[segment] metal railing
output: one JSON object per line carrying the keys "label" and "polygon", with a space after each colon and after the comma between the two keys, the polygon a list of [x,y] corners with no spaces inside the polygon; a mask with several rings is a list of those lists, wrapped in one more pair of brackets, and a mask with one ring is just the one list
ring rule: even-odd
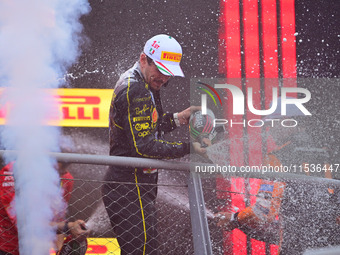
{"label": "metal railing", "polygon": [[[181,199],[167,191],[163,191],[163,196],[167,196],[167,200],[158,203],[158,213],[164,216],[159,222],[162,228],[158,236],[160,243],[160,251],[164,254],[172,254],[173,250],[169,246],[177,246],[181,253],[186,254],[225,254],[223,240],[224,236],[214,233],[221,230],[213,226],[211,211],[206,209],[208,205],[216,203],[216,197],[207,197],[204,193],[211,192],[218,192],[233,193],[227,190],[219,191],[206,185],[202,184],[201,174],[195,171],[195,165],[210,167],[215,166],[210,164],[184,162],[164,160],[98,155],[67,153],[49,153],[50,158],[54,158],[58,161],[79,164],[128,166],[142,168],[153,168],[176,171],[176,173],[183,174],[187,180],[184,185],[159,183],[157,186],[161,189],[167,187],[186,190],[187,201]],[[91,201],[91,196],[98,198],[102,186],[106,182],[98,180],[74,179],[75,185],[74,194],[78,194],[70,204],[71,209],[77,213],[72,216],[75,218],[82,214],[82,218],[87,218],[93,222],[99,222],[103,219],[96,213],[105,211],[104,205],[93,200],[88,205],[86,201]],[[333,185],[340,186],[340,180],[331,180],[317,177],[287,173],[279,173],[275,172],[263,174],[259,172],[242,172],[239,167],[235,172],[217,172],[215,173],[227,178],[234,177],[265,179],[302,179],[307,182],[326,182]],[[164,213],[167,209],[167,201],[171,201],[179,211],[185,211],[188,217],[187,220],[191,219],[191,229],[189,235],[183,227],[177,227],[183,223],[179,224],[179,219],[175,212]],[[116,235],[107,229],[104,231],[97,228],[93,231],[97,237],[109,238]],[[5,157],[15,157],[16,151],[0,151],[0,156]],[[170,236],[179,235],[173,240],[169,240],[166,233],[175,232]],[[239,195],[242,195],[244,200],[248,199],[245,194],[234,192]],[[136,183],[120,183],[120,185],[131,185]],[[92,207],[96,207],[97,212],[93,211]],[[86,210],[91,211],[91,218]],[[84,208],[79,212],[78,207]],[[105,225],[111,225],[107,221]],[[184,242],[183,236],[186,237]]]}
{"label": "metal railing", "polygon": [[[126,166],[142,168],[151,168],[164,169],[175,171],[186,172],[188,179],[186,187],[187,189],[189,200],[189,205],[177,202],[188,209],[190,215],[192,228],[191,232],[193,240],[194,254],[201,255],[208,255],[212,254],[209,231],[205,209],[205,204],[199,175],[195,173],[190,173],[190,163],[150,159],[99,155],[68,153],[56,153],[52,152],[47,154],[48,156],[55,159],[60,162],[64,162],[78,164],[112,165],[119,166]],[[76,185],[75,192],[80,189],[85,189],[84,187],[85,183],[90,183],[90,180],[72,180],[79,185]],[[6,151],[0,151],[0,156],[14,158],[17,152],[8,150]],[[92,181],[92,185],[95,183],[96,188],[91,190],[100,190],[105,181]],[[121,183],[118,185],[135,185],[135,183]],[[143,189],[144,184],[139,184],[139,188]],[[76,199],[79,203],[84,197]],[[87,191],[82,194],[91,195]],[[159,187],[165,186],[161,184],[156,185]],[[187,250],[190,245],[185,244]],[[71,207],[76,205],[70,203]],[[167,254],[165,250],[162,254]],[[167,238],[159,237],[164,240]],[[93,204],[89,204],[89,206],[93,206]],[[190,247],[188,251],[190,255]],[[174,187],[175,185],[168,185]],[[180,241],[181,237],[177,240]],[[174,196],[173,199],[177,199]]]}

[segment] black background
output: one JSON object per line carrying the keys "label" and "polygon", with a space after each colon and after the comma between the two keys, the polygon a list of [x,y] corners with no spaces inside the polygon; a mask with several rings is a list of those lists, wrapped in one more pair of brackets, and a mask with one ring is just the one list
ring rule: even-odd
{"label": "black background", "polygon": [[[92,10],[89,14],[83,17],[84,33],[88,39],[82,47],[83,52],[77,64],[68,71],[78,78],[70,80],[71,86],[86,88],[113,88],[118,76],[133,64],[137,59],[146,41],[151,37],[160,33],[165,33],[173,36],[179,41],[183,48],[182,66],[187,78],[200,76],[217,77],[218,59],[217,51],[218,43],[218,29],[219,1],[156,0],[152,1],[132,1],[92,0],[90,3]],[[296,15],[297,49],[297,63],[298,77],[326,77],[330,78],[339,77],[340,72],[339,63],[339,42],[340,38],[339,19],[340,2],[336,0],[323,1],[296,1],[295,5]],[[95,71],[99,72],[92,74],[87,72]],[[176,83],[181,85],[181,78]]]}

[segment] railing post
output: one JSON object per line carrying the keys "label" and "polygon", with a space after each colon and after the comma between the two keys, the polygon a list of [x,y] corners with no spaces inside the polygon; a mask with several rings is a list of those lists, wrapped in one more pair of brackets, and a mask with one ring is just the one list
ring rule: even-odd
{"label": "railing post", "polygon": [[191,171],[190,176],[188,182],[188,188],[190,208],[191,221],[193,238],[194,246],[194,255],[212,255],[212,251],[210,235],[208,225],[206,210],[203,193],[201,181],[199,174]]}

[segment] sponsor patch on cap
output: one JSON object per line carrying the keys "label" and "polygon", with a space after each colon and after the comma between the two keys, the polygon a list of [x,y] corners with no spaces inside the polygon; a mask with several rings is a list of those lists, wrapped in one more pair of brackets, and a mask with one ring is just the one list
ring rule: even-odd
{"label": "sponsor patch on cap", "polygon": [[163,51],[162,50],[161,56],[161,60],[165,60],[175,62],[180,62],[181,60],[182,54],[178,53]]}

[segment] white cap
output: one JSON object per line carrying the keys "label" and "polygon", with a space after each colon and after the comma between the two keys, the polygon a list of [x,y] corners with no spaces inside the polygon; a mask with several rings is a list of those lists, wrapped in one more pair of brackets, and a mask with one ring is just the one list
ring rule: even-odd
{"label": "white cap", "polygon": [[155,64],[161,73],[168,76],[179,76],[184,77],[184,74],[180,66],[180,62],[182,57],[182,49],[179,43],[172,37],[164,34],[160,34],[153,37],[147,41],[144,47],[144,53],[153,60]]}

